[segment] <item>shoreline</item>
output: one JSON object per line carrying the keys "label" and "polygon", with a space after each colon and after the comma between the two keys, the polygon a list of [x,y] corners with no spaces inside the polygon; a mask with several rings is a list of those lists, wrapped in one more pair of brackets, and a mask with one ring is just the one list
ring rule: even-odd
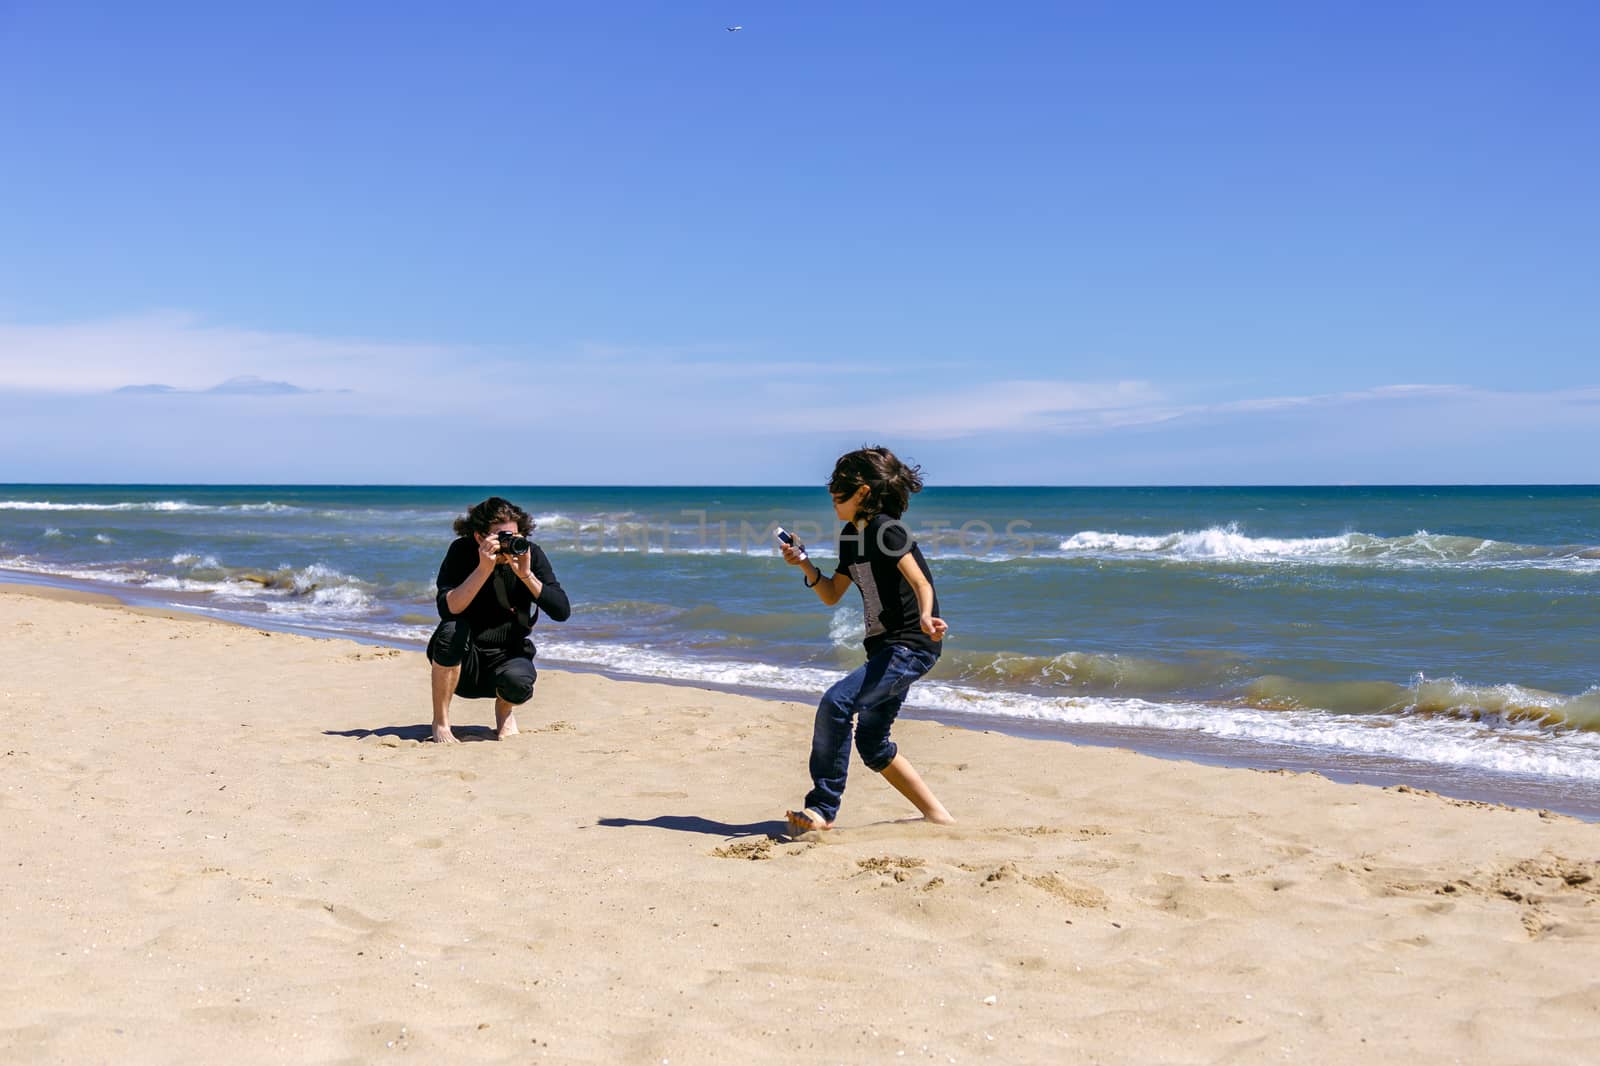
{"label": "shoreline", "polygon": [[[1600,787],[1426,763],[1394,757],[1332,752],[1308,746],[1272,746],[1252,741],[1232,741],[1199,733],[1124,726],[1099,726],[1016,721],[917,706],[914,692],[901,717],[1021,738],[1101,748],[1122,748],[1157,758],[1225,768],[1315,773],[1337,783],[1406,788],[1466,800],[1556,813],[1600,823]],[[0,594],[13,590],[48,589],[67,596],[102,597],[135,612],[171,615],[323,639],[342,639],[378,647],[421,652],[423,643],[288,623],[276,623],[269,617],[256,618],[244,612],[214,612],[197,605],[189,609],[170,597],[144,595],[117,585],[0,569]],[[540,660],[540,671],[563,671],[624,681],[708,690],[781,703],[815,701],[816,693],[632,673],[544,655]]]}

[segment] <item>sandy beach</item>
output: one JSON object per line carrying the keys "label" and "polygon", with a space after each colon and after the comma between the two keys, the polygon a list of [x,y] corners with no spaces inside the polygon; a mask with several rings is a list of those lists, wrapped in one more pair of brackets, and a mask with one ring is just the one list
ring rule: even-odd
{"label": "sandy beach", "polygon": [[427,665],[419,653],[266,632],[13,585],[0,592],[6,671],[0,686],[0,1062],[576,1062],[1591,1063],[1600,1033],[1600,826],[1561,816],[1288,774],[1217,768],[902,720],[896,737],[961,824],[929,827],[857,761],[838,830],[792,841],[783,835],[781,815],[803,795],[812,707],[705,690],[546,670],[512,740],[492,742],[488,702],[457,704],[458,747],[427,745]]}

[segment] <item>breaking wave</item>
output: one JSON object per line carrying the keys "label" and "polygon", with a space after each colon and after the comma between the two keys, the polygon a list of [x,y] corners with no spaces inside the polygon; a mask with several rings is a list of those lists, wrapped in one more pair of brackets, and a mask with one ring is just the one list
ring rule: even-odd
{"label": "breaking wave", "polygon": [[312,622],[357,619],[380,608],[378,592],[373,586],[320,563],[301,567],[285,566],[272,569],[228,567],[219,563],[215,556],[180,553],[170,559],[174,573],[157,573],[125,563],[108,566],[47,565],[25,556],[0,558],[0,568],[53,577],[110,584],[154,592],[212,596],[221,604],[251,603],[273,614],[303,617]]}
{"label": "breaking wave", "polygon": [[46,501],[14,500],[0,500],[0,510],[51,512],[138,512],[179,513],[183,512],[217,514],[233,513],[246,514],[281,514],[302,513],[302,508],[269,502],[227,505],[200,505],[181,500],[65,503]]}
{"label": "breaking wave", "polygon": [[1058,544],[1062,555],[1115,559],[1151,559],[1176,562],[1294,563],[1320,565],[1385,565],[1399,567],[1460,567],[1480,569],[1550,569],[1600,572],[1600,546],[1581,544],[1557,545],[1528,545],[1460,535],[1436,534],[1421,530],[1407,536],[1383,537],[1361,532],[1316,537],[1286,538],[1249,536],[1233,525],[1144,536],[1094,530],[1077,532]]}

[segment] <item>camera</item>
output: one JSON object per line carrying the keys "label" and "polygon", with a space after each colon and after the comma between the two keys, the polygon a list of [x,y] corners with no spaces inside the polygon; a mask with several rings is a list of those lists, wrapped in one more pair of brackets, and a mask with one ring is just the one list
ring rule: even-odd
{"label": "camera", "polygon": [[497,534],[500,554],[519,556],[527,553],[530,549],[530,542],[527,537],[517,533],[502,531]]}

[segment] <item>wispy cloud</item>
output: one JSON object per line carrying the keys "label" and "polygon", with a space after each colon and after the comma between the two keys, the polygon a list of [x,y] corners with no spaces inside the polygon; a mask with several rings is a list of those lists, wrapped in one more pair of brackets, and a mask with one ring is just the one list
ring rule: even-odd
{"label": "wispy cloud", "polygon": [[562,348],[410,343],[247,329],[214,323],[189,312],[165,311],[84,322],[29,324],[0,321],[0,390],[79,394],[93,393],[247,395],[355,394],[384,411],[467,410],[487,400],[536,399],[544,410],[555,400],[583,408],[597,380],[608,384],[613,400],[623,401],[629,391],[659,398],[663,389],[690,392],[714,382],[731,389],[838,373],[840,365],[821,361],[789,362],[730,344],[620,345],[591,340]]}
{"label": "wispy cloud", "polygon": [[1456,397],[1471,394],[1474,390],[1462,385],[1410,384],[1397,384],[1352,391],[1294,396],[1281,396],[1246,399],[1193,408],[1191,413],[1264,412],[1378,402]]}
{"label": "wispy cloud", "polygon": [[303,395],[320,390],[306,389],[288,382],[267,380],[254,375],[241,375],[229,379],[207,389],[196,390],[182,389],[159,383],[123,386],[112,391],[118,394],[131,395],[169,395],[180,394],[210,396],[278,396]]}
{"label": "wispy cloud", "polygon": [[295,389],[306,392],[348,389],[396,375],[408,379],[427,374],[457,351],[446,346],[329,338],[286,332],[251,330],[208,323],[197,315],[179,312],[162,312],[81,323],[27,324],[0,322],[0,388],[57,393],[92,393],[157,383],[178,391],[249,392],[249,379],[293,380]]}
{"label": "wispy cloud", "polygon": [[1595,414],[1590,408],[1600,402],[1600,388],[1582,387],[1568,389],[1519,391],[1484,388],[1459,384],[1398,384],[1342,392],[1247,399],[1192,407],[1183,416],[1200,421],[1235,420],[1257,415],[1286,415],[1339,410],[1380,415],[1387,409],[1403,407],[1422,409],[1441,420],[1482,417],[1481,432],[1514,431],[1519,424],[1542,420],[1594,420]]}
{"label": "wispy cloud", "polygon": [[761,424],[796,431],[851,434],[870,433],[932,440],[958,438],[993,433],[1028,433],[1100,430],[1163,421],[1183,413],[1181,409],[1148,382],[1126,381],[1105,383],[1050,380],[1008,380],[982,383],[936,392],[903,392],[874,388],[887,395],[875,402],[816,403],[763,417]]}
{"label": "wispy cloud", "polygon": [[1397,384],[1337,392],[1240,398],[1206,403],[1186,402],[1174,392],[1142,380],[1105,383],[1040,380],[1016,380],[983,383],[957,389],[895,395],[870,403],[814,403],[761,419],[763,425],[785,429],[890,435],[929,440],[954,439],[995,434],[1088,435],[1166,424],[1238,422],[1260,417],[1305,415],[1339,410],[1380,412],[1388,407],[1426,405],[1443,412],[1495,410],[1506,417],[1533,418],[1579,412],[1600,402],[1600,389],[1584,388],[1535,392],[1492,390],[1457,384]]}

